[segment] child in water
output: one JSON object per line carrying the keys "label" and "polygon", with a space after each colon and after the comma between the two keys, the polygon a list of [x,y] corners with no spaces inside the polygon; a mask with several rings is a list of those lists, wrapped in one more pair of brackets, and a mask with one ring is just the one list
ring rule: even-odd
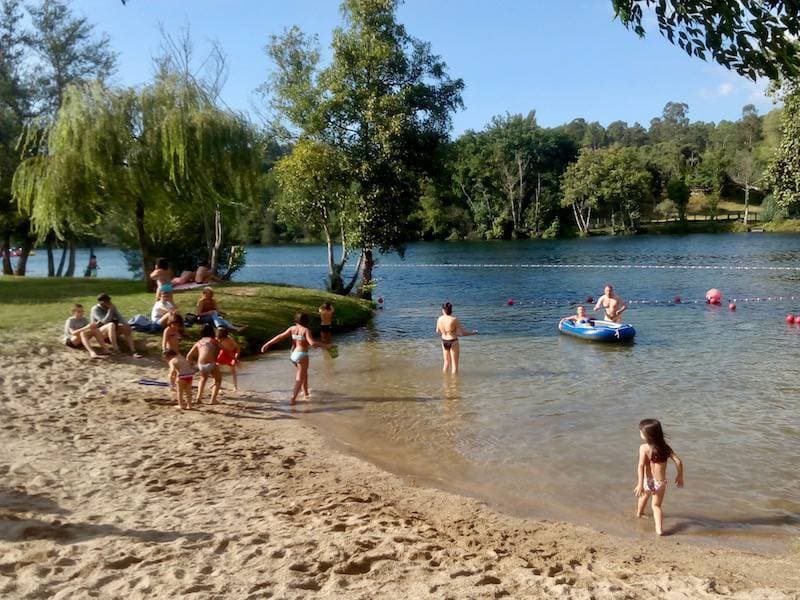
{"label": "child in water", "polygon": [[663,535],[663,516],[661,508],[666,491],[667,483],[667,459],[672,459],[677,469],[676,484],[680,489],[684,485],[682,461],[666,442],[660,422],[655,419],[643,419],[639,425],[640,437],[646,443],[640,444],[637,472],[638,479],[634,492],[638,499],[637,506],[637,517],[642,517],[647,503],[648,496],[652,498],[651,504],[655,523],[655,531],[658,536]]}

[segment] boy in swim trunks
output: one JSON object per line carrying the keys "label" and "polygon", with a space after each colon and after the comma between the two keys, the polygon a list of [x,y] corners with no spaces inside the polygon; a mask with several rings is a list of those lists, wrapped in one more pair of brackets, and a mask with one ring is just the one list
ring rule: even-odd
{"label": "boy in swim trunks", "polygon": [[195,344],[186,356],[187,360],[194,362],[196,359],[200,377],[200,381],[196,400],[196,404],[201,404],[202,396],[205,390],[207,379],[211,376],[215,379],[212,387],[211,404],[217,404],[217,398],[219,393],[221,382],[221,374],[216,361],[219,351],[219,345],[215,337],[213,325],[205,325],[201,333],[202,338]]}
{"label": "boy in swim trunks", "polygon": [[217,331],[217,339],[220,349],[217,358],[217,365],[226,365],[230,367],[234,391],[238,391],[237,374],[236,368],[238,364],[241,350],[240,346],[233,338],[229,337],[228,330],[220,327]]}
{"label": "boy in swim trunks", "polygon": [[332,324],[334,312],[334,308],[330,302],[325,302],[319,307],[320,323],[321,321],[320,330],[320,340],[325,343],[330,343],[332,331]]}
{"label": "boy in swim trunks", "polygon": [[191,409],[191,402],[192,384],[194,373],[194,368],[188,360],[172,349],[169,349],[164,352],[164,357],[168,361],[169,369],[169,377],[170,387],[174,390],[176,402],[181,409]]}

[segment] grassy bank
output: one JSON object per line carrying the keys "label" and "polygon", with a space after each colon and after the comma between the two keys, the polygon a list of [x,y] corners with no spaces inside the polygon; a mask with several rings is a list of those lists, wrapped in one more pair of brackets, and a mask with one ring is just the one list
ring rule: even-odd
{"label": "grassy bank", "polygon": [[[59,342],[63,329],[63,325],[72,304],[81,302],[88,311],[99,293],[107,292],[126,319],[138,313],[149,315],[154,302],[154,294],[143,291],[142,282],[111,279],[56,279],[2,276],[0,280],[0,330],[5,335],[31,337],[37,340]],[[247,325],[247,329],[239,336],[240,343],[252,351],[267,339],[286,328],[297,311],[305,311],[312,317],[313,329],[318,325],[317,309],[323,301],[331,301],[336,308],[335,330],[343,331],[357,327],[367,322],[373,313],[370,303],[310,289],[252,283],[231,283],[213,286],[219,307],[233,322]],[[200,295],[200,289],[175,293],[175,302],[182,313],[193,312]],[[148,340],[147,346],[155,348],[160,337],[153,335],[137,334],[137,340]],[[190,339],[196,338],[200,327],[186,329]]]}

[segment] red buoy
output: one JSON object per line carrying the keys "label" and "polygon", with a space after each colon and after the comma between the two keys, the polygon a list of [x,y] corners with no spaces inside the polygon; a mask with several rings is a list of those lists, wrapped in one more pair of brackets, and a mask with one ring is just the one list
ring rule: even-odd
{"label": "red buoy", "polygon": [[715,288],[711,288],[706,294],[705,299],[706,297],[706,302],[713,305],[717,305],[721,304],[722,298],[722,292]]}
{"label": "red buoy", "polygon": [[586,298],[586,303],[590,303],[589,304],[594,302],[594,298],[591,295]]}
{"label": "red buoy", "polygon": [[787,324],[791,324],[794,323],[794,315],[790,314],[788,314],[785,319],[785,320]]}
{"label": "red buoy", "polygon": [[736,305],[734,302],[730,302],[732,303],[729,303],[729,310],[734,311],[737,309]]}
{"label": "red buoy", "polygon": [[680,304],[681,302],[681,297],[679,296],[675,296],[674,301],[675,304]]}
{"label": "red buoy", "polygon": [[515,302],[514,301],[513,299],[509,299],[507,302],[508,307],[509,306],[513,306]]}

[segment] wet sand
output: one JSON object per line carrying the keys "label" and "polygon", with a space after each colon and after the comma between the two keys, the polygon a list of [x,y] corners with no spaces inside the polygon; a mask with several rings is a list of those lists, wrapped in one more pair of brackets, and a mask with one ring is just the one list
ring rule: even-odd
{"label": "wet sand", "polygon": [[194,598],[419,598],[709,598],[716,597],[777,599],[800,597],[800,551],[777,556],[689,546],[679,535],[647,541],[625,539],[564,523],[520,519],[493,511],[481,502],[422,487],[331,448],[324,437],[285,408],[282,392],[257,398],[223,393],[221,405],[187,412],[177,410],[167,398],[167,388],[137,386],[139,377],[163,379],[161,364],[149,361],[87,362],[75,351],[46,349],[3,355],[0,387],[0,598],[163,598],[184,595]]}

